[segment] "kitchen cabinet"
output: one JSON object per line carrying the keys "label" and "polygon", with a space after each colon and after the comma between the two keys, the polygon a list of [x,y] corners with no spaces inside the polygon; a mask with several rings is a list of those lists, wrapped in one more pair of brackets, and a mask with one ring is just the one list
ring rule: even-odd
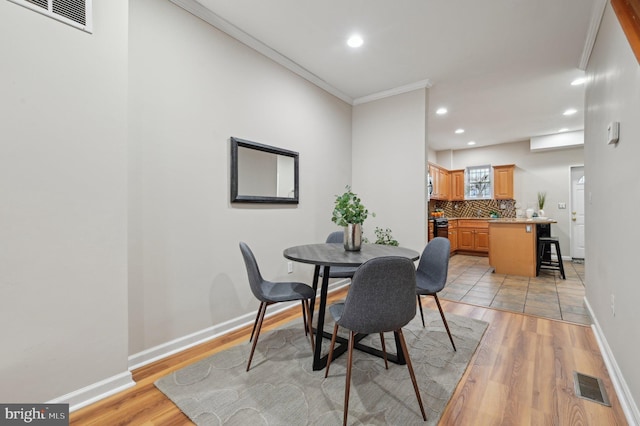
{"label": "kitchen cabinet", "polygon": [[495,269],[495,273],[533,277],[537,276],[538,238],[543,235],[548,234],[551,222],[555,224],[555,220],[539,220],[534,223],[525,219],[497,219],[489,222],[490,241],[489,264]]}
{"label": "kitchen cabinet", "polygon": [[432,240],[434,237],[434,222],[433,220],[429,220],[428,223],[428,241]]}
{"label": "kitchen cabinet", "polygon": [[457,226],[457,251],[465,251],[488,254],[489,250],[489,237],[488,220],[478,219],[459,219]]}
{"label": "kitchen cabinet", "polygon": [[450,243],[450,253],[455,253],[458,249],[458,231],[457,220],[448,220],[448,236]]}
{"label": "kitchen cabinet", "polygon": [[465,195],[465,182],[464,169],[460,170],[453,170],[449,172],[451,187],[450,195],[449,199],[452,201],[464,201]]}
{"label": "kitchen cabinet", "polygon": [[441,167],[434,164],[429,163],[429,173],[432,179],[433,190],[431,195],[431,199],[438,200],[448,200],[450,190],[449,171]]}
{"label": "kitchen cabinet", "polygon": [[440,200],[449,200],[450,186],[449,172],[445,169],[440,168],[438,169],[439,179],[438,177]]}
{"label": "kitchen cabinet", "polygon": [[494,199],[514,199],[514,175],[515,165],[511,165],[493,166],[494,170],[494,181],[493,185],[494,195]]}

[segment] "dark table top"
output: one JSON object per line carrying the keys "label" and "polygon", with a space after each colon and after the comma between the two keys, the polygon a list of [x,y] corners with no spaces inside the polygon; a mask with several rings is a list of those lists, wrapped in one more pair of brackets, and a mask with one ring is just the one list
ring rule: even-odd
{"label": "dark table top", "polygon": [[346,251],[342,243],[323,243],[319,244],[313,244],[291,247],[284,250],[283,254],[285,258],[298,262],[324,266],[358,266],[371,259],[384,256],[398,256],[408,258],[413,261],[418,260],[420,256],[418,252],[406,248],[393,246],[374,244],[362,244],[360,251]]}

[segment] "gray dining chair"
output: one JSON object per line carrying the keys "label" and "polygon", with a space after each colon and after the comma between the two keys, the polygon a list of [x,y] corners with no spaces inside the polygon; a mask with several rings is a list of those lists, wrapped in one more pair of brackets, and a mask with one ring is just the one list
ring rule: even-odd
{"label": "gray dining chair", "polygon": [[348,353],[345,389],[343,423],[347,424],[349,398],[354,346],[357,333],[372,334],[393,331],[400,344],[410,375],[423,418],[426,422],[426,417],[420,393],[403,334],[402,328],[414,318],[416,313],[415,301],[416,275],[414,264],[411,260],[401,257],[390,256],[371,259],[360,266],[354,275],[348,294],[344,302],[331,305],[329,309],[335,323],[324,377],[328,377],[339,325],[349,330]]}
{"label": "gray dining chair", "polygon": [[252,360],[266,312],[267,306],[278,302],[301,301],[304,315],[303,315],[305,334],[309,333],[310,337],[312,352],[314,352],[314,343],[309,304],[309,300],[313,299],[315,295],[315,291],[308,285],[300,282],[273,282],[263,279],[256,260],[254,254],[246,243],[240,242],[239,244],[246,268],[251,291],[260,302],[260,306],[254,324],[249,342],[253,341],[246,371],[249,371]]}
{"label": "gray dining chair", "polygon": [[[331,266],[329,274],[329,278],[352,278],[354,274],[358,267],[353,267]],[[343,244],[344,238],[344,231],[337,231],[330,233],[326,240],[326,243],[338,243]],[[321,268],[320,273],[320,277],[324,276],[323,275],[323,268]]]}
{"label": "gray dining chair", "polygon": [[421,296],[433,296],[435,300],[450,340],[454,350],[457,351],[447,322],[439,300],[437,295],[445,286],[447,280],[448,268],[450,253],[450,242],[447,238],[441,237],[437,237],[428,242],[421,256],[416,273],[416,291],[423,327],[425,327]]}

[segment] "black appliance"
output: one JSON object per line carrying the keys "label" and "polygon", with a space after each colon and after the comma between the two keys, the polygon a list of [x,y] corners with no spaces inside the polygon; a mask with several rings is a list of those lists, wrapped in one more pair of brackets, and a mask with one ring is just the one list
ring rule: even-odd
{"label": "black appliance", "polygon": [[437,217],[439,218],[434,218],[434,237],[441,237],[448,238],[448,219],[443,217]]}

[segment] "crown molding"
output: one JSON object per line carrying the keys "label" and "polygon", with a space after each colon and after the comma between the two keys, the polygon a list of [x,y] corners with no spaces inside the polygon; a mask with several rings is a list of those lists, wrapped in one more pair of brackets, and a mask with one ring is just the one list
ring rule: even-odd
{"label": "crown molding", "polygon": [[591,19],[586,37],[585,43],[578,67],[580,70],[586,70],[590,56],[594,46],[596,38],[600,25],[608,0],[596,0],[592,12]]}
{"label": "crown molding", "polygon": [[357,105],[404,93],[420,89],[432,87],[432,83],[429,79],[425,79],[417,82],[412,83],[376,93],[362,97],[357,98],[353,101],[353,105]]}
{"label": "crown molding", "polygon": [[319,77],[290,59],[256,39],[250,35],[205,7],[196,0],[170,0],[171,2],[230,36],[240,42],[253,49],[293,72],[324,90],[347,103],[352,104],[354,100],[349,96],[334,87]]}

